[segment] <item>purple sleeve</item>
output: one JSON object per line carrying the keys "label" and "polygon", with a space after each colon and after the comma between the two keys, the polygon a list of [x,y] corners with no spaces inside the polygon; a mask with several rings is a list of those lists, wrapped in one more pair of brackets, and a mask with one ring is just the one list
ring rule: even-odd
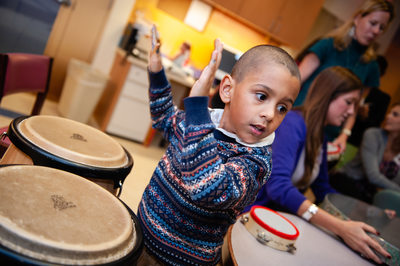
{"label": "purple sleeve", "polygon": [[272,170],[270,179],[264,187],[270,200],[278,204],[296,214],[299,207],[306,198],[292,183],[292,175],[296,167],[299,156],[304,146],[306,134],[306,130],[304,121],[300,114],[292,111],[286,117],[276,132],[276,137],[272,147]]}
{"label": "purple sleeve", "polygon": [[315,181],[311,184],[311,188],[316,198],[316,203],[318,203],[322,202],[327,193],[337,193],[337,191],[332,188],[329,182],[328,168],[327,157],[327,145],[326,141],[324,141],[323,146],[323,158],[320,167],[320,171]]}

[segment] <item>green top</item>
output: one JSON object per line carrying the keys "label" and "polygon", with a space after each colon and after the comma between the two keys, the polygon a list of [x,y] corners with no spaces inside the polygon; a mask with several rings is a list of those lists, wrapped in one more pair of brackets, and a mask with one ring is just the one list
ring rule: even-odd
{"label": "green top", "polygon": [[341,51],[337,50],[334,46],[333,38],[326,38],[318,41],[308,50],[317,55],[320,61],[320,65],[306,81],[303,84],[300,92],[295,102],[294,106],[302,105],[306,97],[309,87],[316,76],[323,70],[329,67],[336,66],[340,66],[345,67],[353,71],[360,79],[366,87],[379,87],[379,80],[380,76],[378,63],[374,60],[367,63],[362,63],[361,58],[367,47],[361,45],[354,39],[349,46],[345,50]]}

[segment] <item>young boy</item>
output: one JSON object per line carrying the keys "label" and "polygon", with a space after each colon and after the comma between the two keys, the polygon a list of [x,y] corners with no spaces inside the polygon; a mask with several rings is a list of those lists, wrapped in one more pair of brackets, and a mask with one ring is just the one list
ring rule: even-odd
{"label": "young boy", "polygon": [[172,103],[171,87],[162,68],[158,42],[150,53],[149,69],[150,89],[150,104],[153,127],[161,130],[170,143],[165,154],[159,163],[142,197],[138,211],[138,215],[144,235],[145,247],[145,257],[150,260],[139,260],[139,264],[168,265],[213,265],[220,262],[223,239],[228,227],[236,221],[236,217],[242,212],[243,208],[254,201],[258,191],[270,176],[271,166],[271,144],[274,138],[274,132],[294,103],[300,88],[300,76],[296,64],[290,56],[280,48],[265,45],[254,47],[244,54],[236,64],[231,74],[224,77],[220,85],[220,94],[226,109],[209,111],[208,106],[208,94],[221,58],[222,45],[217,39],[210,63],[203,71],[201,77],[194,85],[188,98],[184,100],[185,111],[178,110]]}

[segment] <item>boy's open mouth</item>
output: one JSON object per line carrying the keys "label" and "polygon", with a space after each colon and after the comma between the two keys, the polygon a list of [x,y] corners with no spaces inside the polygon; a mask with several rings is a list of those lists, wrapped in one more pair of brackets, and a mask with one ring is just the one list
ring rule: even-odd
{"label": "boy's open mouth", "polygon": [[251,125],[252,130],[254,134],[258,135],[262,134],[265,130],[265,126],[261,125]]}

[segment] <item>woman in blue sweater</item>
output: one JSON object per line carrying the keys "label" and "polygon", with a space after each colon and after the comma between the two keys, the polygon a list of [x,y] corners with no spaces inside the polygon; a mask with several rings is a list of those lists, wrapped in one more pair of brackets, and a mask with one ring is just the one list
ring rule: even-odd
{"label": "woman in blue sweater", "polygon": [[315,224],[321,226],[339,236],[352,248],[366,257],[380,263],[382,262],[372,250],[376,250],[385,256],[391,257],[379,244],[367,235],[365,231],[377,234],[376,229],[364,223],[352,221],[343,221],[329,214],[315,205],[302,194],[310,186],[318,202],[322,201],[326,194],[336,191],[330,187],[328,176],[326,142],[324,135],[324,126],[329,125],[339,126],[355,111],[355,107],[359,99],[362,85],[360,80],[350,71],[342,67],[335,66],[324,70],[315,80],[310,89],[303,106],[289,112],[277,130],[275,140],[272,146],[273,150],[272,159],[273,165],[270,179],[262,188],[258,195],[254,205],[261,205],[294,213]]}

